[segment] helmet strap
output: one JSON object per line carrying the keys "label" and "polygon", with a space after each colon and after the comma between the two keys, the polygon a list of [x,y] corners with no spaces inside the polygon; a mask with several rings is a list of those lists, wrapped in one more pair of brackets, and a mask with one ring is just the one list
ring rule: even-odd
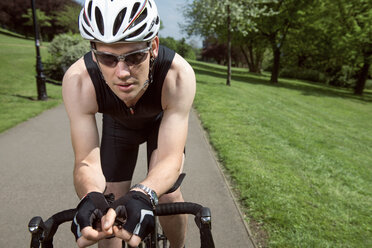
{"label": "helmet strap", "polygon": [[151,84],[153,81],[153,70],[155,59],[155,57],[153,51],[152,45],[152,41],[148,41],[148,46],[151,46],[150,53],[149,69],[149,73],[147,83],[146,81],[145,86],[147,86],[147,84]]}

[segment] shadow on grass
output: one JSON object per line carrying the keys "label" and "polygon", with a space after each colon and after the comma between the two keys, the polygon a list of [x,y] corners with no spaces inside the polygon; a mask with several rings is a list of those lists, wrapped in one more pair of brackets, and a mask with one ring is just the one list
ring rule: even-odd
{"label": "shadow on grass", "polygon": [[1,34],[12,37],[24,39],[28,40],[32,40],[34,39],[30,37],[26,37],[21,35],[15,34],[8,32],[4,31],[0,29],[0,34]]}
{"label": "shadow on grass", "polygon": [[28,96],[24,96],[17,94],[15,94],[11,96],[15,97],[28,100],[31,101],[38,101],[38,99],[34,97]]}
{"label": "shadow on grass", "polygon": [[0,93],[0,95],[7,96],[7,97],[11,96],[9,97],[14,97],[27,100],[30,101],[38,101],[37,97],[27,96],[22,95],[18,94],[8,94]]}
{"label": "shadow on grass", "polygon": [[[252,84],[257,84],[264,85],[268,87],[272,87],[283,88],[292,90],[301,91],[303,95],[307,96],[332,97],[345,98],[372,103],[372,92],[368,91],[365,91],[363,96],[360,96],[353,94],[352,89],[348,89],[335,87],[313,82],[309,82],[301,80],[300,82],[295,82],[295,80],[283,78],[279,79],[279,83],[275,84],[270,82],[270,77],[263,75],[246,72],[240,70],[232,69],[232,80]],[[219,78],[223,81],[226,80],[226,70],[222,67],[220,68],[213,64],[209,65],[196,62],[190,62],[196,74],[214,77]],[[208,84],[212,84],[214,82],[206,82],[205,80],[202,82],[198,81],[198,83]],[[232,86],[233,88],[233,81]]]}

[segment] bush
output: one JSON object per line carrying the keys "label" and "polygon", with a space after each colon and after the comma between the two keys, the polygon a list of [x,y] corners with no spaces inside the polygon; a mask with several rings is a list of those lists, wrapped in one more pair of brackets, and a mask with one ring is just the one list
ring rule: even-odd
{"label": "bush", "polygon": [[320,72],[315,70],[302,68],[291,67],[289,68],[283,68],[280,72],[280,77],[292,78],[306,80],[316,82],[326,83],[327,80],[325,75],[324,74]]}
{"label": "bush", "polygon": [[355,71],[349,66],[344,65],[346,66],[342,66],[337,70],[333,70],[330,74],[329,72],[327,84],[340,87],[345,87],[350,88],[355,86],[355,81],[356,83],[355,76]]}
{"label": "bush", "polygon": [[365,89],[372,89],[372,80],[370,79],[366,81]]}
{"label": "bush", "polygon": [[49,77],[56,80],[62,80],[64,74],[69,67],[77,60],[90,50],[89,42],[85,40],[78,34],[62,34],[55,37],[48,47],[48,50],[50,54],[50,57],[45,65],[45,74]]}
{"label": "bush", "polygon": [[186,45],[186,40],[184,38],[178,41],[171,37],[168,37],[164,38],[160,37],[160,44],[165,46],[173,50],[186,59],[190,59],[195,60],[197,56],[196,55],[197,48],[196,51],[191,45],[187,44]]}

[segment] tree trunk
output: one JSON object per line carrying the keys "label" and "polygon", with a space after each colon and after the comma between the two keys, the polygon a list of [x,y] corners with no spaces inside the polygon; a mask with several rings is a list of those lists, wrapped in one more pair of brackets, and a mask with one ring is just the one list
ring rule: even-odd
{"label": "tree trunk", "polygon": [[261,73],[263,59],[264,51],[260,50],[262,49],[257,49],[256,54],[256,64],[255,69],[256,67],[255,72],[257,73]]}
{"label": "tree trunk", "polygon": [[359,73],[358,77],[354,91],[354,94],[359,95],[363,95],[363,93],[368,75],[370,65],[369,54],[364,54],[364,64]]}
{"label": "tree trunk", "polygon": [[269,80],[273,83],[278,83],[279,72],[280,64],[280,48],[275,44],[273,44],[273,54],[274,58],[272,72],[271,76],[271,80]]}
{"label": "tree trunk", "polygon": [[[258,49],[257,48],[255,53],[252,45],[249,45],[248,48],[248,54],[246,51],[243,46],[242,44],[240,47],[240,48],[245,59],[247,64],[248,64],[249,72],[256,73],[261,73],[262,58],[263,56],[262,55],[263,53]],[[248,55],[249,53],[249,57]]]}
{"label": "tree trunk", "polygon": [[253,65],[249,58],[247,53],[244,48],[243,45],[240,45],[240,48],[245,59],[249,69],[249,72],[252,72],[253,68]]}
{"label": "tree trunk", "polygon": [[227,80],[226,85],[229,86],[231,86],[231,29],[231,22],[230,11],[230,7],[231,6],[227,5],[227,14],[228,12],[227,20],[228,44],[227,43],[228,51],[228,63]]}

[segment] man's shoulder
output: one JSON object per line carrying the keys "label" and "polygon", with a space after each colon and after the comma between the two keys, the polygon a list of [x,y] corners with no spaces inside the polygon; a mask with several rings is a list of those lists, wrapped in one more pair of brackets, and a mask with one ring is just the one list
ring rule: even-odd
{"label": "man's shoulder", "polygon": [[[62,86],[62,92],[64,101],[71,101],[76,102],[83,103],[83,105],[91,105],[95,109],[97,105],[96,99],[96,95],[94,87],[88,72],[84,63],[84,59],[82,57],[72,65],[66,72],[63,79]],[[87,107],[91,110],[91,107]]]}
{"label": "man's shoulder", "polygon": [[187,109],[190,107],[195,95],[196,82],[195,78],[195,74],[190,64],[183,58],[180,55],[176,54],[172,62],[172,64],[164,82],[163,91],[163,109],[168,109],[166,108],[175,105],[182,106],[182,109]]}
{"label": "man's shoulder", "polygon": [[67,82],[68,81],[72,78],[76,78],[80,76],[83,76],[85,68],[84,63],[84,62],[83,58],[81,58],[78,60],[69,67],[65,73],[63,78],[63,82]]}
{"label": "man's shoulder", "polygon": [[174,71],[176,74],[177,72],[177,76],[194,76],[194,72],[192,67],[191,66],[183,57],[176,53],[174,58],[172,62],[170,70]]}
{"label": "man's shoulder", "polygon": [[84,85],[89,86],[91,85],[91,80],[83,59],[83,58],[78,59],[74,64],[72,64],[66,72],[64,76],[62,86],[73,87],[80,87]]}

